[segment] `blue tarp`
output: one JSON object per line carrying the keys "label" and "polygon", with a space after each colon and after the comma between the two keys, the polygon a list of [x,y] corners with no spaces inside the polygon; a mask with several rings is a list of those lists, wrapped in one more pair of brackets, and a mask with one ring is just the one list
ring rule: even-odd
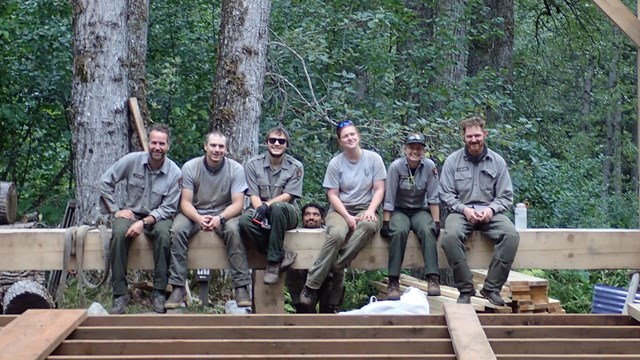
{"label": "blue tarp", "polygon": [[[625,303],[628,291],[626,288],[616,287],[600,284],[595,284],[592,306],[592,314],[621,314]],[[634,303],[640,303],[640,294],[636,292]]]}

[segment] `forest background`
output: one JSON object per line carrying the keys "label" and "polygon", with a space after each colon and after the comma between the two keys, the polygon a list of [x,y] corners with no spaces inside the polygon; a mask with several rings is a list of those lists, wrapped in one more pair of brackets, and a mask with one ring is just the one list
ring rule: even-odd
{"label": "forest background", "polygon": [[[321,184],[327,162],[337,151],[333,124],[347,117],[355,120],[362,134],[362,146],[380,153],[387,164],[400,155],[402,138],[409,132],[422,132],[428,140],[428,155],[440,166],[451,151],[463,146],[457,121],[475,112],[488,117],[488,145],[507,159],[514,185],[515,201],[529,203],[529,228],[638,228],[636,49],[590,0],[452,1],[374,0],[360,1],[274,0],[269,11],[269,44],[259,134],[280,123],[290,131],[293,140],[290,152],[305,164],[304,200],[326,202]],[[67,201],[75,196],[72,96],[73,66],[74,8],[81,1],[51,0],[3,0],[0,9],[0,179],[18,185],[20,213],[40,211],[47,226],[60,226]],[[202,153],[203,136],[211,127],[211,108],[224,3],[214,0],[154,0],[149,3],[148,44],[146,59],[146,119],[171,125],[174,137],[170,155],[179,165]],[[624,287],[627,275],[620,271],[530,271],[551,281],[551,296],[559,298],[568,312],[588,312],[595,281]],[[367,297],[362,288],[368,276],[360,276],[348,304],[355,307]],[[635,2],[625,1],[634,12]],[[251,140],[262,144],[262,137]]]}

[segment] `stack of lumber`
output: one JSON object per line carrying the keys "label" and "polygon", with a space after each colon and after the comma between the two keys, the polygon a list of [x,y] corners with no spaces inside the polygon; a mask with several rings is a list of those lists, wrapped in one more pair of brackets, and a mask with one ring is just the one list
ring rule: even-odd
{"label": "stack of lumber", "polygon": [[[548,281],[543,279],[512,271],[501,293],[503,299],[507,302],[507,306],[496,306],[478,294],[470,299],[477,313],[564,313],[559,301],[548,298]],[[443,314],[444,303],[456,303],[459,294],[458,290],[452,287],[441,285],[441,296],[428,296],[431,314]],[[400,277],[400,287],[402,291],[411,286],[420,289],[426,294],[428,286],[427,282],[403,273]],[[371,283],[378,291],[377,297],[381,300],[386,299],[387,279],[383,281],[375,281]],[[474,270],[474,283],[479,292],[486,276],[486,270]]]}
{"label": "stack of lumber", "polygon": [[[559,301],[554,299],[550,299],[548,295],[548,280],[541,278],[517,272],[511,271],[507,280],[501,292],[502,297],[511,299],[510,305],[515,313],[564,313]],[[487,274],[487,270],[473,270],[474,282],[478,291],[481,289]]]}

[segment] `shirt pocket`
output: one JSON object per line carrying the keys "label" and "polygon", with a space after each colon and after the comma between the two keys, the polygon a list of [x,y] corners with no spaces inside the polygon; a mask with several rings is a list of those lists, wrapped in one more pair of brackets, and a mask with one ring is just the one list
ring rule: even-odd
{"label": "shirt pocket", "polygon": [[133,176],[128,180],[127,187],[127,197],[131,198],[136,200],[132,203],[139,204],[143,197],[144,193],[145,186],[145,182],[144,178],[140,178]]}
{"label": "shirt pocket", "polygon": [[411,190],[414,188],[415,184],[415,180],[412,179],[408,177],[402,177],[399,179],[399,183],[398,185],[399,189],[404,190]]}
{"label": "shirt pocket", "polygon": [[259,183],[258,187],[259,191],[259,195],[262,201],[268,201],[271,197],[270,189],[270,185],[266,184],[267,185],[260,185]]}
{"label": "shirt pocket", "polygon": [[473,187],[472,180],[472,172],[469,170],[464,170],[462,171],[457,171],[454,173],[455,187],[458,193],[464,191],[468,191]]}
{"label": "shirt pocket", "polygon": [[480,173],[480,178],[479,180],[480,184],[479,184],[482,191],[488,194],[493,194],[496,182],[497,182],[496,178],[497,172],[493,169],[483,169]]}
{"label": "shirt pocket", "polygon": [[157,208],[162,202],[165,196],[168,194],[169,190],[169,186],[162,186],[158,187],[154,187],[151,192],[150,204],[149,205],[151,209]]}

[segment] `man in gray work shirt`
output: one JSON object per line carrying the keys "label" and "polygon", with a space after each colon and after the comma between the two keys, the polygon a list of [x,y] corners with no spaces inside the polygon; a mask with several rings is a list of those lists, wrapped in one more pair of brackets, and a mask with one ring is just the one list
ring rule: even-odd
{"label": "man in gray work shirt", "polygon": [[[291,141],[288,133],[283,127],[277,127],[269,130],[266,135],[265,140],[267,151],[248,160],[245,166],[246,179],[248,188],[246,193],[250,198],[250,203],[253,210],[242,215],[240,219],[240,225],[243,234],[247,235],[256,245],[257,249],[266,256],[268,264],[263,280],[265,284],[272,285],[278,283],[281,266],[284,266],[285,251],[283,245],[285,232],[296,227],[298,220],[298,210],[296,202],[302,195],[303,177],[304,173],[302,163],[286,153]],[[291,255],[289,260],[287,265],[291,265]]]}
{"label": "man in gray work shirt", "polygon": [[[127,154],[111,166],[103,175],[100,181],[101,204],[102,212],[111,214],[115,217],[112,228],[112,237],[110,247],[110,262],[112,274],[113,300],[111,314],[123,314],[129,300],[126,277],[128,254],[132,239],[144,232],[153,242],[153,252],[155,267],[151,300],[153,310],[160,313],[165,312],[164,305],[165,297],[164,292],[167,285],[170,248],[170,237],[169,230],[172,224],[173,216],[177,209],[180,193],[180,169],[174,162],[166,157],[170,144],[170,130],[165,124],[156,124],[150,129],[148,143],[149,152],[138,152]],[[126,196],[123,208],[117,205],[114,196],[116,184],[122,180],[126,181]]]}
{"label": "man in gray work shirt", "polygon": [[519,236],[513,224],[504,213],[511,207],[513,200],[512,184],[505,161],[501,156],[487,148],[484,141],[487,135],[484,128],[485,122],[482,118],[475,116],[461,121],[461,129],[464,137],[465,147],[452,153],[444,163],[440,180],[440,200],[450,211],[445,223],[445,233],[441,238],[441,245],[453,270],[455,284],[460,293],[457,303],[470,303],[471,296],[475,294],[472,274],[466,261],[464,242],[472,230],[480,230],[495,242],[494,252],[483,287],[480,294],[496,305],[506,305],[500,294],[501,288],[507,279],[519,245]]}
{"label": "man in gray work shirt", "polygon": [[223,238],[226,248],[237,305],[242,307],[251,306],[251,299],[247,287],[251,282],[249,267],[245,248],[240,236],[238,216],[242,212],[244,192],[247,188],[243,168],[239,163],[226,157],[227,149],[227,137],[215,130],[206,135],[204,145],[205,155],[192,159],[183,165],[182,193],[180,201],[180,212],[176,217],[171,230],[171,262],[169,283],[174,287],[164,306],[168,309],[179,308],[186,298],[185,282],[187,277],[188,245],[190,238],[200,231],[213,231]]}

